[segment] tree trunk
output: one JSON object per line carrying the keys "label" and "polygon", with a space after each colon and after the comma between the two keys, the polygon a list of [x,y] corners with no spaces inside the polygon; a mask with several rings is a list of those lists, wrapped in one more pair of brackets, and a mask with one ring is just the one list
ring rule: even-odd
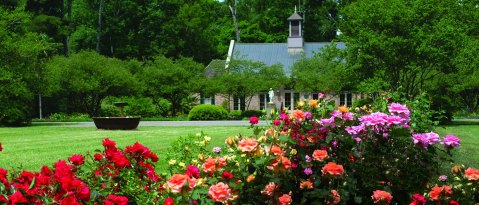
{"label": "tree trunk", "polygon": [[102,16],[104,0],[100,0],[98,15],[98,29],[96,39],[96,52],[99,53],[100,53],[100,38],[102,30]]}
{"label": "tree trunk", "polygon": [[239,44],[240,42],[240,30],[239,30],[237,21],[236,16],[237,1],[235,0],[234,5],[234,6],[233,8],[230,4],[229,7],[232,14],[233,22],[235,27],[236,35],[236,39]]}
{"label": "tree trunk", "polygon": [[69,55],[70,51],[70,44],[69,44],[71,32],[73,30],[72,25],[72,1],[74,0],[67,0],[67,11],[68,25],[69,31],[67,35],[66,34],[65,45],[65,54],[68,55]]}

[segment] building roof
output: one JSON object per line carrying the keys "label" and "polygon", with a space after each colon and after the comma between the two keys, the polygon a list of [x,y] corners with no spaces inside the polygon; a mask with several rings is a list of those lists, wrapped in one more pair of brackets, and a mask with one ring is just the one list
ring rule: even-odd
{"label": "building roof", "polygon": [[[321,52],[321,49],[331,44],[330,42],[304,42],[303,52],[293,52],[289,51],[287,43],[235,43],[233,50],[233,58],[238,58],[244,60],[259,61],[264,63],[269,66],[276,64],[280,64],[282,65],[286,75],[290,76],[291,72],[291,68],[295,61],[302,59],[304,54],[304,58],[309,58],[313,57],[315,53]],[[337,47],[342,49],[347,47],[341,42],[335,44]]]}
{"label": "building roof", "polygon": [[225,67],[226,60],[222,60],[214,59],[207,65],[205,69],[206,75],[209,78],[213,77],[217,75],[216,71],[220,70],[220,69]]}
{"label": "building roof", "polygon": [[291,21],[292,20],[303,20],[303,18],[296,12],[292,14],[287,20]]}

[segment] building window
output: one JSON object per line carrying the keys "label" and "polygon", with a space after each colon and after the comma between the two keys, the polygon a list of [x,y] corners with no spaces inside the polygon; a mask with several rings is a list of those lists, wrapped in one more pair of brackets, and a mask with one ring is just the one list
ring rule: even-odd
{"label": "building window", "polygon": [[295,93],[293,94],[294,108],[297,109],[297,104],[300,100],[300,93]]}
{"label": "building window", "polygon": [[236,97],[238,96],[233,96],[233,110],[245,110],[246,106],[245,100],[244,98]]}
{"label": "building window", "polygon": [[285,104],[285,108],[287,109],[291,108],[291,93],[285,93],[284,96]]}
{"label": "building window", "polygon": [[292,37],[296,37],[300,36],[300,26],[299,21],[291,21],[291,35]]}
{"label": "building window", "polygon": [[340,94],[340,105],[342,106],[351,107],[352,105],[352,94],[350,93],[344,93]]}
{"label": "building window", "polygon": [[304,99],[308,100],[309,98],[309,94],[304,94]]}
{"label": "building window", "polygon": [[259,97],[259,104],[260,110],[264,110],[266,109],[265,105],[266,101],[266,95],[264,94],[260,94]]}
{"label": "building window", "polygon": [[318,100],[319,98],[318,93],[314,93],[312,96],[312,97],[314,100]]}
{"label": "building window", "polygon": [[213,105],[215,104],[215,100],[214,95],[212,96],[206,96],[202,94],[200,96],[200,104],[208,104]]}

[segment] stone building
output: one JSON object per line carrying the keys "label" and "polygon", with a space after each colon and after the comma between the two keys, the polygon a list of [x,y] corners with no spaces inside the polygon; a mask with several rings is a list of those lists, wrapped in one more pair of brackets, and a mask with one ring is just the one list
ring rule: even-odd
{"label": "stone building", "polygon": [[[296,61],[305,58],[311,58],[316,53],[321,52],[321,49],[331,44],[330,42],[304,42],[302,27],[302,22],[303,18],[295,11],[287,20],[289,21],[289,35],[286,43],[238,43],[231,39],[227,60],[213,60],[208,67],[213,66],[227,66],[229,61],[239,56],[243,60],[259,61],[270,67],[275,64],[281,64],[287,76],[291,76],[291,68]],[[318,93],[307,93],[291,89],[286,85],[280,88],[274,88],[274,102],[277,108],[295,109],[296,102],[311,99],[318,99]],[[244,102],[239,98],[232,97],[229,101],[231,110],[263,110],[269,101],[268,96],[268,90],[263,91],[252,98],[250,102]],[[348,92],[344,92],[336,96],[326,93],[325,96],[327,100],[335,100],[337,105],[344,105],[350,107],[355,99],[361,96]],[[201,104],[211,104],[222,105],[226,99],[220,95],[217,95],[209,97],[201,96]],[[345,48],[345,44],[340,42],[335,45],[339,48]]]}

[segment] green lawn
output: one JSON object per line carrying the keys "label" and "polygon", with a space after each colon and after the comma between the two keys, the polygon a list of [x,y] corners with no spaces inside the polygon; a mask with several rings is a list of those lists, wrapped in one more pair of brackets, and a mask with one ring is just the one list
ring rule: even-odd
{"label": "green lawn", "polygon": [[[107,137],[116,141],[119,147],[123,148],[127,145],[130,145],[137,141],[147,146],[153,151],[158,154],[161,160],[162,156],[173,140],[180,136],[185,136],[203,131],[212,137],[212,145],[218,145],[222,144],[227,136],[232,136],[240,133],[248,135],[252,132],[248,127],[141,127],[135,131],[112,131],[98,130],[93,127],[40,126],[31,126],[33,127],[10,128],[0,128],[0,141],[3,146],[3,150],[0,154],[0,167],[9,169],[16,168],[22,165],[24,170],[37,171],[43,165],[50,165],[59,159],[66,159],[73,154],[83,154],[102,148],[101,141]],[[462,141],[462,146],[454,152],[454,156],[455,164],[463,164],[479,168],[479,125],[457,125],[443,128],[437,128],[437,132],[443,137],[447,134],[452,134],[458,136]],[[445,169],[451,166],[448,164],[444,164]],[[167,162],[159,162],[164,164]]]}
{"label": "green lawn", "polygon": [[233,136],[241,133],[246,135],[253,132],[246,127],[141,127],[135,131],[112,131],[98,130],[93,127],[76,127],[54,126],[34,126],[30,127],[10,128],[0,128],[0,141],[3,146],[3,150],[0,154],[0,167],[8,169],[16,168],[22,165],[24,169],[37,172],[42,165],[51,165],[59,159],[66,159],[73,154],[83,154],[102,148],[102,140],[107,137],[117,142],[118,147],[123,148],[127,145],[130,145],[137,141],[148,147],[157,154],[161,158],[162,154],[166,151],[172,141],[178,137],[190,134],[195,134],[203,131],[211,136],[213,145],[224,143],[224,139],[228,136]]}
{"label": "green lawn", "polygon": [[456,150],[452,152],[454,156],[453,160],[455,161],[454,164],[457,165],[463,164],[468,166],[472,166],[479,169],[479,125],[455,125],[451,126],[440,127],[436,129],[437,133],[442,137],[448,134],[454,135],[461,139],[461,146]]}

